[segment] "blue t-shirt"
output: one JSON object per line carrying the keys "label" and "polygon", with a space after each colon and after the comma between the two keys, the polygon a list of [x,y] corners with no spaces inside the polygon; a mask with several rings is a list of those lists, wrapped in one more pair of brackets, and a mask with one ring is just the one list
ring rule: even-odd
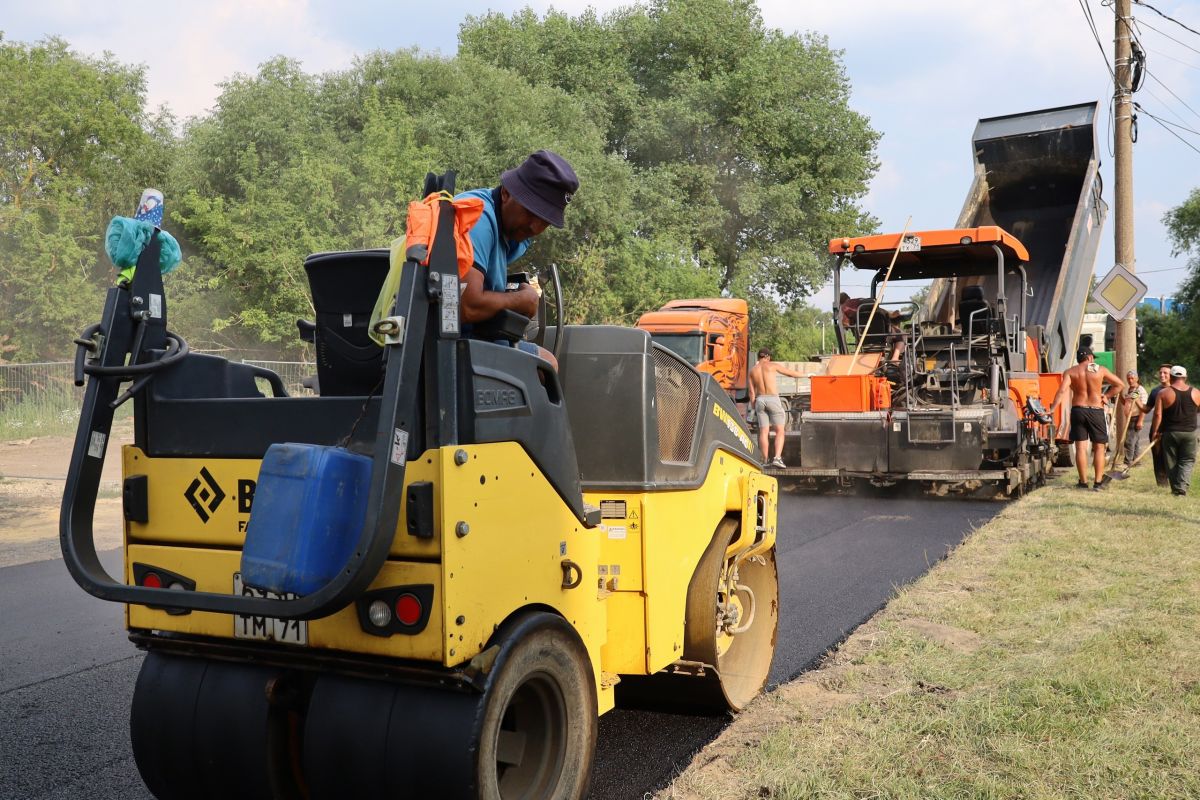
{"label": "blue t-shirt", "polygon": [[499,227],[498,212],[498,189],[477,189],[458,194],[458,198],[477,197],[483,200],[483,214],[469,232],[474,251],[474,267],[484,273],[484,290],[502,292],[506,289],[509,265],[521,257],[531,245],[531,239],[511,244],[504,238]]}

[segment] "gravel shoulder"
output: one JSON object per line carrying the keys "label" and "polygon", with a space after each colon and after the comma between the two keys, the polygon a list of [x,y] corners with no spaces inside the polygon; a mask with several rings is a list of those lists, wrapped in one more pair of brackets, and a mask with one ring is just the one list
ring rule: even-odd
{"label": "gravel shoulder", "polygon": [[[72,450],[73,437],[54,436],[0,442],[0,567],[59,558],[58,523],[63,490]],[[114,429],[106,455],[94,520],[95,539],[98,551],[121,546],[123,531],[120,491],[122,446],[132,442],[132,428],[128,425]]]}

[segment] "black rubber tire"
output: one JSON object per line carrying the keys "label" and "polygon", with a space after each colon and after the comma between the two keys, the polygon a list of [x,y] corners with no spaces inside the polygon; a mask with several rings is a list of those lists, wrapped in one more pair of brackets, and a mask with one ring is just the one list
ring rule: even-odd
{"label": "black rubber tire", "polygon": [[[502,626],[488,646],[498,650],[482,694],[340,676],[323,676],[317,681],[310,700],[304,739],[305,775],[312,800],[342,800],[346,798],[438,798],[442,800],[580,800],[587,795],[597,729],[596,688],[587,652],[571,625],[548,611],[523,614]],[[515,738],[507,734],[514,727],[524,735],[521,768],[499,763],[513,757]]]}
{"label": "black rubber tire", "polygon": [[588,654],[574,629],[562,618],[547,612],[527,613],[502,628],[495,642],[501,649],[485,692],[479,729],[476,771],[480,797],[489,800],[580,800],[587,796],[597,732],[597,702],[594,678]]}
{"label": "black rubber tire", "polygon": [[145,783],[158,800],[221,800],[232,797],[269,800],[297,795],[289,778],[272,774],[287,763],[283,710],[273,710],[268,700],[268,687],[280,678],[278,669],[151,653],[144,659],[131,706],[130,734],[135,761]]}

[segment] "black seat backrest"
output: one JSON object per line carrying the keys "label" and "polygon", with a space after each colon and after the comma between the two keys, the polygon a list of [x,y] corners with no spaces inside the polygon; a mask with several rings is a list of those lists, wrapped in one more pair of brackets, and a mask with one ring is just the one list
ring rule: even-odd
{"label": "black seat backrest", "polygon": [[963,288],[958,308],[958,321],[965,334],[971,324],[971,315],[981,310],[985,313],[976,313],[974,320],[974,331],[981,333],[987,331],[987,323],[991,316],[991,308],[984,296],[984,288],[976,284]]}
{"label": "black seat backrest", "polygon": [[362,251],[323,253],[308,256],[304,265],[309,281],[316,316],[315,345],[320,395],[327,396],[368,395],[378,386],[383,374],[383,349],[370,339],[368,333],[369,320],[389,268],[389,251],[384,249]]}

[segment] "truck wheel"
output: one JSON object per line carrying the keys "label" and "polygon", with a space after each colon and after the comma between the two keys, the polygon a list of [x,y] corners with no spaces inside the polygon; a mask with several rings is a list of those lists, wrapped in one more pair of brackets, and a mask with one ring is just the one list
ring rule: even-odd
{"label": "truck wheel", "polygon": [[573,628],[559,616],[539,611],[525,616],[503,629],[497,643],[501,648],[485,694],[478,740],[477,772],[481,798],[505,800],[574,800],[587,795],[597,732],[597,701],[593,674],[587,652]]}
{"label": "truck wheel", "polygon": [[[727,517],[720,523],[689,585],[686,612],[684,659],[715,665],[719,682],[721,704],[729,711],[739,711],[763,690],[772,663],[778,620],[778,581],[774,548],[759,556],[736,563],[725,555],[727,548],[739,534],[739,522]],[[735,590],[729,593],[731,571],[736,570]]]}

